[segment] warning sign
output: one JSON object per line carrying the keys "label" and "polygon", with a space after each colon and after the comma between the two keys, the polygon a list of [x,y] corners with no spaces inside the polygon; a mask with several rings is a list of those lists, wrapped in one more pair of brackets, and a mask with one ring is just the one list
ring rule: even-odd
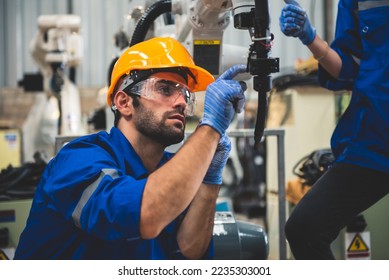
{"label": "warning sign", "polygon": [[15,252],[15,248],[13,247],[8,247],[6,248],[0,248],[0,261],[3,260],[10,260],[14,258]]}
{"label": "warning sign", "polygon": [[346,259],[370,259],[371,257],[370,246],[370,232],[358,232],[356,233],[346,233],[345,239],[346,251]]}
{"label": "warning sign", "polygon": [[6,252],[2,252],[4,251],[0,249],[0,260],[9,260],[8,256],[4,253]]}

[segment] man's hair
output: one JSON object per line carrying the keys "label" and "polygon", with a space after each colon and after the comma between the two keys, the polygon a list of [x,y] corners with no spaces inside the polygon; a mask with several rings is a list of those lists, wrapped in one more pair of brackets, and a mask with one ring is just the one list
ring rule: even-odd
{"label": "man's hair", "polygon": [[[113,106],[112,105],[111,110],[114,114],[114,127],[118,127],[118,123],[121,117],[121,113],[120,112],[116,107],[114,102],[114,98],[116,95],[119,88],[123,81],[123,76],[118,82],[114,90],[114,93],[111,98],[112,98],[112,102]],[[139,96],[134,94],[131,94],[127,91],[125,91],[126,94],[132,97],[133,103],[132,103],[134,107],[138,107],[140,105],[139,100]]]}

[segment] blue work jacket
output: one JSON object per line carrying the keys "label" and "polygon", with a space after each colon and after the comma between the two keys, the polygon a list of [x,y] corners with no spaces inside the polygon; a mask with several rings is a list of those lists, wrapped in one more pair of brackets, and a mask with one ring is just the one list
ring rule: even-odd
{"label": "blue work jacket", "polygon": [[[184,256],[180,253],[176,239],[176,235],[180,216],[165,228],[157,238],[150,240],[141,240],[139,227],[141,203],[143,193],[148,173],[141,160],[134,150],[130,143],[117,128],[112,128],[109,134],[105,132],[101,132],[79,138],[65,145],[60,151],[49,163],[37,188],[25,229],[22,233],[15,254],[15,259],[135,259],[139,260],[148,259],[184,259]],[[162,165],[171,158],[172,154],[165,152],[164,156],[159,165]],[[208,252],[204,258],[211,258]]]}
{"label": "blue work jacket", "polygon": [[370,1],[340,0],[338,6],[338,11],[335,38],[331,46],[340,56],[342,60],[342,67],[338,80],[331,77],[323,68],[319,66],[319,80],[322,86],[332,90],[353,90],[349,106],[341,117],[332,136],[331,143],[332,149],[337,162],[346,162],[389,173],[389,1]]}

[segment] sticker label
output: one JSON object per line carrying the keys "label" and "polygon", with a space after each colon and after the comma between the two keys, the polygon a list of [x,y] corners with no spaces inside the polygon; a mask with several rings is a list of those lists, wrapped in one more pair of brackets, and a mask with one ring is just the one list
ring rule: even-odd
{"label": "sticker label", "polygon": [[346,259],[370,259],[371,257],[370,246],[370,232],[358,232],[356,233],[346,233],[345,239],[346,251]]}

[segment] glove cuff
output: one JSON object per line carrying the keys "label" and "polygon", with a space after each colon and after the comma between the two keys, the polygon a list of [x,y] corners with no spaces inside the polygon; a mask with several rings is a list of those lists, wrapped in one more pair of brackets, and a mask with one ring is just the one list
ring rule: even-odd
{"label": "glove cuff", "polygon": [[313,26],[310,31],[311,32],[309,32],[300,38],[301,42],[305,45],[311,45],[314,40],[316,36],[316,30]]}
{"label": "glove cuff", "polygon": [[221,131],[221,129],[217,128],[216,125],[215,125],[211,122],[206,119],[201,119],[198,125],[199,126],[201,126],[206,125],[211,127],[221,135],[219,136],[222,136],[224,132]]}
{"label": "glove cuff", "polygon": [[203,183],[207,184],[211,184],[220,185],[222,184],[222,169],[221,172],[207,172],[203,180]]}

